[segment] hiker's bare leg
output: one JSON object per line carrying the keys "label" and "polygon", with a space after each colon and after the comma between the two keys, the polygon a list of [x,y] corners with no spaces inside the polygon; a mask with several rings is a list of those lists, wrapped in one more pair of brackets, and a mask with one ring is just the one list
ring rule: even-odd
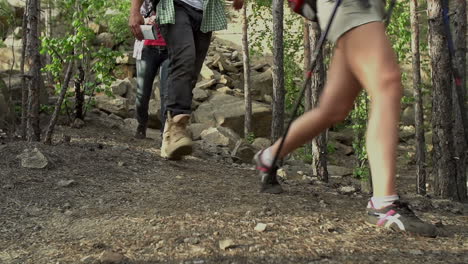
{"label": "hiker's bare leg", "polygon": [[[281,158],[315,137],[324,130],[328,128],[332,125],[345,119],[350,111],[353,107],[353,103],[361,89],[360,85],[352,73],[346,60],[343,49],[339,47],[335,49],[328,74],[328,78],[323,92],[319,100],[319,106],[307,112],[292,123],[280,154]],[[280,144],[279,139],[271,148],[273,155],[275,155]]]}
{"label": "hiker's bare leg", "polygon": [[386,35],[383,23],[379,22],[372,22],[354,29],[343,36],[340,41],[352,70],[356,77],[371,96],[371,110],[367,133],[367,149],[372,175],[374,197],[396,195],[395,183],[396,165],[396,151],[398,136],[398,123],[400,116],[400,102],[402,94],[401,75],[395,54]]}

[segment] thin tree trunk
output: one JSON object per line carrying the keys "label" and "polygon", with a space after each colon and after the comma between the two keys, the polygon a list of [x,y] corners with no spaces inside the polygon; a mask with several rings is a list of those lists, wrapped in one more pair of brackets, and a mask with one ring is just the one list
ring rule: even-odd
{"label": "thin tree trunk", "polygon": [[44,143],[47,144],[51,144],[54,130],[62,104],[72,76],[73,70],[74,61],[73,60],[69,62],[64,80],[62,84],[61,90],[58,98],[55,105],[54,111],[51,117],[47,130],[45,134]]}
{"label": "thin tree trunk", "polygon": [[80,62],[77,67],[78,71],[78,76],[75,80],[75,119],[79,119],[84,120],[83,116],[84,96],[84,89],[83,84],[85,75],[84,72],[83,66]]}
{"label": "thin tree trunk", "polygon": [[244,138],[246,138],[251,134],[252,130],[252,103],[250,89],[250,65],[249,58],[248,35],[248,30],[247,7],[247,3],[244,3],[242,13],[242,46],[243,59],[244,77],[244,92],[245,108],[244,131]]}
{"label": "thin tree trunk", "polygon": [[455,160],[457,168],[456,183],[458,200],[463,201],[468,201],[467,186],[467,177],[466,173],[467,169],[467,148],[468,144],[467,139],[467,130],[468,126],[466,118],[466,75],[466,46],[467,23],[466,10],[467,3],[463,0],[459,0],[454,3],[453,7],[455,11],[453,18],[453,32],[455,51],[455,56],[452,60],[461,78],[461,82],[454,86],[455,90],[454,89],[453,105],[455,109],[455,120],[453,134],[454,132],[455,152]]}
{"label": "thin tree trunk", "polygon": [[40,108],[39,101],[40,90],[42,81],[41,72],[41,60],[39,50],[39,30],[40,14],[39,10],[40,6],[40,0],[30,0],[28,7],[28,26],[29,30],[28,43],[28,56],[30,67],[30,76],[28,102],[27,131],[27,137],[28,141],[40,141],[40,137],[41,131],[40,131],[39,108]]}
{"label": "thin tree trunk", "polygon": [[22,139],[24,140],[26,139],[27,109],[27,105],[28,93],[26,80],[25,71],[26,49],[28,45],[28,31],[29,33],[28,24],[28,12],[29,0],[26,0],[25,5],[24,13],[22,21],[22,43],[21,60],[20,64],[21,78],[21,86],[22,84],[21,90],[22,94],[21,105],[21,121],[20,134]]}
{"label": "thin tree trunk", "polygon": [[[324,131],[312,140],[312,166],[314,175],[316,175],[318,179],[324,182],[328,182],[327,157],[327,132]],[[312,108],[318,107],[319,97],[323,90],[325,82],[325,71],[323,59],[324,59],[323,52],[323,47],[322,49],[317,57],[316,65],[312,75],[311,86],[311,94]],[[309,31],[310,37],[310,50],[314,50],[317,49],[318,42],[320,38],[321,32],[319,24],[315,22],[311,22]]]}
{"label": "thin tree trunk", "polygon": [[283,18],[284,10],[283,6],[284,0],[273,0],[272,8],[273,10],[273,78],[273,99],[272,120],[271,139],[274,141],[281,137],[284,129],[284,111],[285,99],[284,76],[284,72],[283,63],[284,59]]}
{"label": "thin tree trunk", "polygon": [[[312,51],[311,53],[310,38],[310,33],[311,23],[308,19],[304,19],[304,36],[303,40],[304,52],[304,76],[306,76],[310,66]],[[304,100],[304,105],[305,111],[309,111],[312,107],[312,92],[311,90],[310,79],[306,85],[307,87],[305,91]]]}
{"label": "thin tree trunk", "polygon": [[[303,39],[304,55],[304,76],[306,76],[309,70],[312,53],[310,43],[310,30],[311,22],[307,19],[303,19],[304,27],[304,35]],[[309,79],[306,85],[306,89],[304,95],[304,113],[312,109],[312,98],[311,83]],[[312,143],[306,143],[304,147],[304,151],[306,155],[312,153]]]}
{"label": "thin tree trunk", "polygon": [[[45,15],[44,19],[45,31],[45,36],[51,38],[52,36],[52,10],[53,6],[52,1],[54,0],[47,0],[47,9],[44,13]],[[52,61],[51,57],[49,53],[46,53],[45,58],[45,63],[49,65]],[[47,82],[49,83],[53,83],[53,77],[51,72],[47,72]]]}
{"label": "thin tree trunk", "polygon": [[453,110],[452,105],[453,101],[452,88],[452,78],[450,71],[449,50],[447,46],[446,35],[444,29],[441,1],[437,0],[428,0],[429,35],[431,34],[430,52],[432,73],[432,84],[433,88],[432,103],[433,152],[433,163],[434,191],[436,195],[445,198],[458,199],[456,188],[456,168],[453,134]]}
{"label": "thin tree trunk", "polygon": [[412,34],[411,49],[412,47],[412,60],[413,84],[415,103],[414,105],[415,109],[415,118],[416,140],[416,155],[417,179],[416,190],[418,194],[425,195],[426,193],[426,171],[425,167],[426,159],[425,161],[426,155],[424,129],[423,102],[422,103],[421,84],[420,59],[419,42],[419,21],[417,12],[418,4],[418,0],[410,0],[410,15]]}

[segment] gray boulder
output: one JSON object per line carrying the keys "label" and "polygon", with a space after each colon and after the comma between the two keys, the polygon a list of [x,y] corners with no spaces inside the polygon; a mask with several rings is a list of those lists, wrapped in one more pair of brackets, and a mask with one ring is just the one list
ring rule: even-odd
{"label": "gray boulder", "polygon": [[98,95],[95,97],[96,103],[96,107],[106,112],[115,114],[116,115],[125,118],[129,116],[129,112],[128,101],[127,99],[120,96],[115,96],[115,98],[110,97],[106,95]]}
{"label": "gray boulder", "polygon": [[[243,136],[244,132],[244,118],[245,114],[244,99],[230,95],[218,93],[215,93],[209,100],[201,104],[193,114],[194,123],[204,123],[214,127],[219,126],[230,128],[239,135]],[[252,120],[253,124],[253,131],[255,136],[262,137],[269,136],[271,123],[271,109],[269,105],[257,102],[253,102],[252,109],[253,115]]]}
{"label": "gray boulder", "polygon": [[201,137],[206,143],[217,146],[229,147],[231,149],[235,149],[233,148],[237,145],[236,144],[240,139],[240,137],[232,130],[228,128],[222,127],[211,127],[201,132]]}

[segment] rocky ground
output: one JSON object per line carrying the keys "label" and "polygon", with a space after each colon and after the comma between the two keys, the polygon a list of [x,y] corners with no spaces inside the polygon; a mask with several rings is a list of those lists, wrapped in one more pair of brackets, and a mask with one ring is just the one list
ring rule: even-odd
{"label": "rocky ground", "polygon": [[[411,166],[401,165],[399,177],[400,193],[411,201],[412,206],[420,217],[438,225],[439,237],[433,239],[409,236],[367,226],[364,222],[364,208],[368,196],[360,192],[355,181],[344,173],[332,173],[330,184],[324,184],[307,177],[292,177],[283,184],[286,192],[280,195],[270,195],[259,193],[258,179],[251,165],[237,162],[215,147],[208,148],[199,140],[194,155],[177,162],[163,160],[159,155],[160,133],[151,129],[147,140],[132,139],[132,130],[111,118],[105,122],[94,112],[81,130],[59,125],[53,146],[35,145],[0,138],[0,263],[198,263],[422,263],[468,263],[468,205],[412,195],[415,182]],[[29,154],[35,146],[42,155],[37,155],[32,165],[45,168],[39,169],[26,168],[28,164],[24,150]],[[344,160],[346,156],[338,150],[330,159],[336,161]],[[399,150],[406,150],[403,144]]]}

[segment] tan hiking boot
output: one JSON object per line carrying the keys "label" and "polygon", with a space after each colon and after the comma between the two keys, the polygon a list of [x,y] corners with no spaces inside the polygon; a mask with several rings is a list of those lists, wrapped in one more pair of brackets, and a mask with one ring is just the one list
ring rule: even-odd
{"label": "tan hiking boot", "polygon": [[187,129],[190,119],[190,115],[186,114],[180,114],[172,118],[171,114],[168,113],[163,134],[163,140],[161,148],[161,157],[173,160],[178,160],[182,158],[182,156],[188,155],[192,153],[192,141],[189,133]]}

